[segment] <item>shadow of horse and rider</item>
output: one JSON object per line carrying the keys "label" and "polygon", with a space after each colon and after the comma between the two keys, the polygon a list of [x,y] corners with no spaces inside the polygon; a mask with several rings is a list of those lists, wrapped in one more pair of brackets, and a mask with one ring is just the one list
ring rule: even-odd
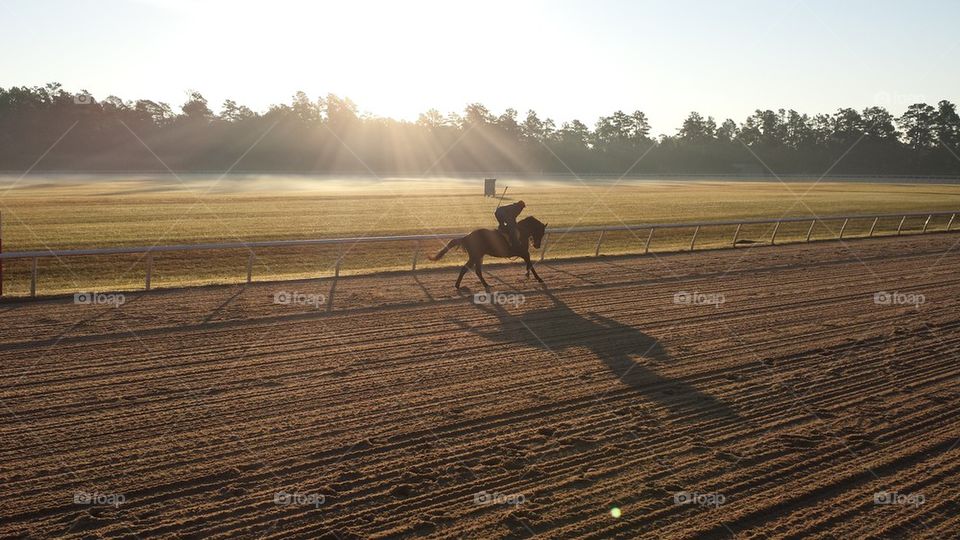
{"label": "shadow of horse and rider", "polygon": [[[459,290],[464,276],[472,268],[485,289],[489,291],[490,287],[482,273],[483,259],[487,256],[522,259],[525,264],[527,279],[532,272],[552,304],[544,309],[520,310],[516,316],[497,303],[474,305],[500,320],[499,328],[480,330],[454,318],[455,323],[462,328],[495,343],[520,344],[549,351],[559,357],[563,351],[572,348],[586,348],[598,358],[620,383],[665,406],[680,417],[697,419],[722,417],[733,418],[738,417],[726,404],[682,381],[665,378],[645,364],[669,364],[672,360],[658,341],[633,327],[595,313],[584,316],[576,312],[552,293],[537,273],[531,260],[529,245],[539,250],[548,226],[531,216],[516,223],[515,217],[526,206],[521,202],[499,208],[495,215],[501,223],[500,230],[478,229],[463,237],[450,240],[431,260],[437,261],[453,248],[461,248],[469,258],[461,268],[454,287]],[[513,227],[503,227],[505,221],[512,221]],[[504,210],[509,210],[509,216],[503,216]]]}
{"label": "shadow of horse and rider", "polygon": [[475,328],[459,320],[453,320],[461,328],[495,343],[518,344],[549,351],[563,361],[563,352],[573,348],[585,348],[595,355],[620,383],[640,393],[644,398],[659,403],[679,417],[698,420],[709,418],[737,418],[735,412],[723,402],[682,381],[666,378],[646,364],[670,364],[672,359],[658,341],[633,327],[595,313],[579,314],[558,298],[544,286],[543,291],[552,304],[542,309],[521,310],[516,314],[510,313],[504,306],[495,304],[475,304],[477,308],[497,318],[500,327],[487,330]]}

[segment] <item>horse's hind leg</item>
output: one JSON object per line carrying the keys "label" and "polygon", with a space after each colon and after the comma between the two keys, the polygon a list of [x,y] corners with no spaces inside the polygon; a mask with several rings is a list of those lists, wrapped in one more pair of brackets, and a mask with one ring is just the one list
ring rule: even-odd
{"label": "horse's hind leg", "polygon": [[464,276],[468,270],[472,265],[473,261],[471,260],[464,264],[461,269],[458,277],[455,284],[455,289],[460,289],[462,280]]}
{"label": "horse's hind leg", "polygon": [[489,289],[490,287],[488,283],[485,280],[482,274],[482,260],[477,260],[474,267],[475,272],[485,289]]}

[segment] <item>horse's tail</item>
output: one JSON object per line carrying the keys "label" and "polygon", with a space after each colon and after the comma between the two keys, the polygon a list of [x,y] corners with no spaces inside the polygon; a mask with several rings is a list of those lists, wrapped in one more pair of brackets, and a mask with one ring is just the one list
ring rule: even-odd
{"label": "horse's tail", "polygon": [[463,239],[461,238],[456,238],[447,243],[447,245],[439,251],[436,255],[427,257],[432,261],[436,261],[440,259],[451,249],[455,247],[459,247]]}

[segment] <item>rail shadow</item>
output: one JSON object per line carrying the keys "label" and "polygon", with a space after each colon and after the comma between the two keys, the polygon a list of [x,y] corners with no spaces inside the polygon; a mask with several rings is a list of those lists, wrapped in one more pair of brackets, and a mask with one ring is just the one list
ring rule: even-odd
{"label": "rail shadow", "polygon": [[214,320],[214,318],[222,312],[246,290],[246,286],[241,286],[240,288],[218,306],[203,318],[203,324],[207,324]]}
{"label": "rail shadow", "polygon": [[469,326],[461,321],[454,321],[462,328],[495,343],[517,343],[549,351],[562,360],[562,351],[580,346],[591,351],[620,382],[649,399],[666,407],[673,413],[689,419],[720,418],[735,419],[740,418],[726,403],[700,391],[685,382],[664,377],[645,364],[666,364],[674,361],[657,340],[633,327],[595,313],[579,314],[544,287],[543,292],[552,304],[546,308],[522,311],[514,315],[501,305],[475,304],[477,308],[497,318],[500,324],[498,328],[483,330]]}

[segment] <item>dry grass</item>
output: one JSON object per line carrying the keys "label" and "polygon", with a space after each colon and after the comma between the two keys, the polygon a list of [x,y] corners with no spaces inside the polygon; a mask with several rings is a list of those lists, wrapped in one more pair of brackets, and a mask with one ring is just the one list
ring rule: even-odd
{"label": "dry grass", "polygon": [[[218,181],[211,176],[159,177],[30,176],[14,185],[15,178],[0,178],[5,251],[96,247],[457,232],[493,225],[492,212],[498,201],[480,196],[481,181],[449,179],[411,180],[329,179],[289,176],[237,176]],[[547,222],[554,230],[576,225],[628,224],[790,216],[954,210],[960,207],[960,186],[874,183],[805,183],[706,181],[680,181],[568,182],[500,180],[510,185],[507,200],[525,199],[529,213]],[[40,261],[40,293],[48,293],[95,288],[133,288],[142,286],[144,264],[138,255]],[[157,286],[235,281],[244,275],[247,252],[203,253],[157,255],[153,282]],[[336,250],[318,247],[258,251],[255,275],[260,279],[328,275],[337,256]],[[344,262],[345,273],[409,267],[414,245],[361,245],[351,248]],[[554,255],[592,254],[597,235],[553,236],[549,250]],[[5,294],[24,294],[28,289],[29,262],[7,262],[4,280]],[[620,233],[604,237],[604,254],[642,251],[646,234]],[[655,251],[688,248],[691,230],[658,231],[652,246]],[[701,230],[697,244],[705,247],[729,244],[733,229]],[[787,241],[805,236],[806,225],[782,227],[777,238]],[[751,227],[740,232],[744,240],[769,239],[770,227]],[[814,238],[835,235],[838,223],[815,229]],[[863,234],[870,223],[851,223],[848,233]],[[445,263],[456,264],[461,258],[455,253]],[[896,223],[881,223],[881,229],[896,228]],[[423,247],[428,252],[440,244]]]}

